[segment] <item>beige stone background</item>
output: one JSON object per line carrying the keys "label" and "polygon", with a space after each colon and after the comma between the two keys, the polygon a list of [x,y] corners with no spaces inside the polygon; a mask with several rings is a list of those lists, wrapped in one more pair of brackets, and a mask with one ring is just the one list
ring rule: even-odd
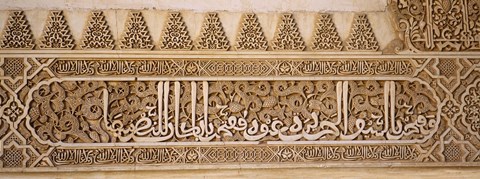
{"label": "beige stone background", "polygon": [[[200,33],[206,13],[211,12],[217,12],[230,45],[234,45],[243,13],[248,12],[254,12],[257,16],[266,40],[270,42],[273,40],[276,28],[282,13],[293,13],[296,22],[303,40],[307,45],[311,44],[315,26],[317,14],[323,12],[331,14],[341,40],[347,40],[355,13],[363,12],[367,14],[381,50],[392,40],[396,38],[392,23],[386,11],[387,0],[256,0],[146,0],[142,1],[126,0],[44,0],[40,1],[22,0],[0,0],[0,29],[4,28],[8,19],[9,10],[23,10],[32,30],[33,38],[37,40],[38,44],[50,10],[63,10],[72,35],[76,43],[80,42],[90,14],[91,10],[102,10],[109,26],[117,49],[127,21],[129,10],[141,10],[154,45],[159,43],[169,12],[180,12],[191,38],[195,42]],[[158,45],[153,49],[158,51]],[[74,49],[80,49],[77,45]]]}
{"label": "beige stone background", "polygon": [[[78,43],[90,9],[104,9],[108,21],[115,39],[119,39],[129,9],[144,10],[144,16],[150,30],[154,44],[158,44],[163,27],[165,18],[153,18],[157,16],[166,16],[168,10],[182,11],[182,15],[186,23],[193,41],[198,35],[205,12],[218,11],[224,28],[231,44],[235,41],[235,36],[242,12],[256,12],[268,42],[272,39],[278,19],[278,15],[284,12],[293,12],[305,42],[309,44],[313,31],[315,14],[319,12],[332,12],[335,23],[342,39],[347,38],[351,20],[355,12],[364,12],[368,14],[381,49],[395,38],[386,9],[387,0],[147,0],[143,1],[125,0],[0,0],[0,30],[4,26],[8,16],[8,10],[19,9],[25,10],[27,18],[31,22],[31,26],[35,39],[39,39],[49,10],[60,9],[64,10],[74,37]],[[106,178],[125,178],[129,179],[138,178],[238,178],[293,178],[297,179],[306,178],[480,178],[480,167],[426,167],[404,168],[387,167],[377,168],[365,168],[360,166],[357,168],[344,168],[340,167],[330,168],[317,167],[313,168],[305,168],[243,169],[239,168],[235,169],[175,170],[149,171],[132,171],[110,172],[99,171],[91,172],[46,172],[38,173],[34,172],[0,173],[0,179],[33,178],[37,179],[56,178],[83,178],[87,179]]]}
{"label": "beige stone background", "polygon": [[262,12],[293,11],[310,11],[314,12],[323,11],[345,11],[350,12],[354,11],[358,12],[371,11],[384,11],[387,4],[387,0],[260,0],[173,0],[86,0],[45,0],[41,1],[23,0],[0,0],[0,10],[23,9],[21,10],[44,9],[50,10],[55,9],[138,9],[179,10],[190,10],[198,12],[213,11],[243,12],[248,11]]}
{"label": "beige stone background", "polygon": [[[197,37],[199,37],[206,13],[216,11],[220,19],[224,30],[231,46],[235,43],[242,19],[243,12],[217,11],[214,9],[209,9],[205,11],[201,11],[186,10],[180,11],[190,36],[195,45]],[[307,45],[311,45],[318,12],[296,11],[283,10],[285,11],[265,12],[260,12],[254,11],[262,28],[264,35],[269,42],[273,41],[277,25],[281,17],[282,13],[288,12],[293,13],[294,17],[303,40]],[[364,11],[367,14],[381,50],[391,41],[395,38],[395,33],[390,19],[387,12],[376,12]],[[141,10],[143,16],[148,27],[152,41],[156,46],[153,50],[159,50],[158,45],[168,17],[168,13],[178,10],[154,10]],[[125,25],[128,19],[129,10],[121,9],[109,9],[102,10],[112,33],[112,37],[115,41],[117,51],[124,31]],[[85,28],[89,19],[91,9],[78,9],[74,10],[70,9],[63,12],[71,31],[71,33],[76,43],[80,42]],[[37,41],[36,44],[40,44],[40,40],[47,20],[49,15],[49,11],[45,9],[31,9],[24,12],[32,30],[33,38]],[[336,12],[330,12],[341,39],[345,40],[348,38],[355,12]],[[4,11],[0,10],[0,29],[4,29],[9,16],[9,11]],[[81,49],[78,45],[74,49]],[[310,52],[310,47],[305,49]]]}
{"label": "beige stone background", "polygon": [[217,170],[213,169],[207,170],[177,170],[155,171],[141,171],[119,172],[62,172],[58,173],[54,172],[46,173],[1,173],[0,178],[18,179],[23,178],[45,179],[56,178],[66,179],[70,178],[87,179],[101,179],[105,178],[124,179],[173,178],[178,179],[183,178],[206,179],[218,179],[231,178],[235,179],[246,178],[256,178],[263,179],[268,178],[285,179],[289,178],[300,179],[335,178],[364,178],[373,179],[377,178],[394,179],[420,178],[435,179],[470,178],[478,178],[480,175],[479,169],[475,167],[465,167],[461,168],[457,167],[421,168],[361,168],[306,168],[284,169],[225,169]]}

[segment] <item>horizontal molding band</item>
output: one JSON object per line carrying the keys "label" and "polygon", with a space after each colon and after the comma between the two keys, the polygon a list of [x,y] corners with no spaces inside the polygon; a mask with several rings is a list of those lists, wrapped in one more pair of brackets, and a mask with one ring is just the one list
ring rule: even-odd
{"label": "horizontal molding band", "polygon": [[258,51],[161,51],[117,50],[119,51],[113,50],[0,50],[0,57],[16,57],[20,56],[25,57],[41,57],[46,58],[50,57],[77,58],[110,58],[114,57],[119,58],[210,58],[236,58],[240,59],[251,58],[297,58],[301,59],[306,58],[317,58],[321,59],[332,58],[349,58],[353,59],[368,58],[480,58],[480,52],[423,52],[419,53],[407,52],[402,52],[398,54],[382,54],[382,52],[309,52],[276,52],[270,51],[266,52]]}

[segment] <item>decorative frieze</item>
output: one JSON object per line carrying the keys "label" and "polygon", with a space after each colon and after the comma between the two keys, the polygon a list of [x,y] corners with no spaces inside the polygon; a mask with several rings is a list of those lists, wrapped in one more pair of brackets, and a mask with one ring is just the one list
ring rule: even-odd
{"label": "decorative frieze", "polygon": [[[474,103],[476,83],[468,83],[456,99],[443,94],[458,94],[443,87],[441,82],[431,86],[431,81],[447,76],[452,79],[469,80],[458,76],[476,76],[480,74],[472,70],[463,70],[458,73],[443,72],[432,73],[440,63],[431,63],[449,59],[370,59],[366,60],[310,59],[301,60],[295,59],[232,60],[224,59],[209,60],[193,59],[112,59],[94,60],[18,58],[17,62],[35,70],[31,73],[8,73],[10,78],[27,80],[12,92],[5,82],[12,79],[2,78],[0,97],[2,118],[1,129],[7,133],[0,141],[9,141],[11,136],[28,137],[30,142],[20,141],[2,148],[3,168],[9,167],[77,165],[151,164],[176,165],[170,162],[187,158],[154,158],[158,154],[166,157],[187,156],[193,163],[203,163],[207,156],[222,158],[207,158],[210,163],[253,162],[259,161],[268,162],[370,161],[389,161],[434,162],[426,159],[434,158],[440,161],[472,161],[477,155]],[[300,69],[319,72],[311,76],[296,74],[286,74],[294,80],[274,79],[269,81],[267,77],[284,76],[282,64],[289,64]],[[250,63],[262,64],[276,72],[262,73],[266,80],[240,80],[241,71],[247,79],[264,68],[244,67]],[[187,69],[191,66],[206,64],[197,70],[210,68],[207,64],[216,64],[225,67],[229,60],[232,68],[213,68],[209,74]],[[207,152],[210,148],[214,151],[231,150],[231,155],[239,156],[233,160],[224,160],[224,156]],[[247,160],[242,157],[249,150],[265,152],[254,160]],[[174,79],[183,75],[187,77],[223,77],[228,80],[216,80],[212,78],[204,80]],[[480,62],[476,59],[463,59],[472,64],[469,69],[479,68]],[[339,66],[330,74],[321,74],[328,66]],[[120,143],[128,148],[111,148],[111,143]],[[192,145],[196,145],[199,149],[184,153]],[[2,58],[2,64],[10,64],[9,58]],[[173,146],[158,147],[164,141]],[[234,69],[238,72],[229,75],[227,69]],[[123,159],[108,158],[124,154]],[[371,68],[375,73],[361,74]],[[6,71],[9,65],[2,65],[2,72]],[[23,153],[21,157],[11,158],[19,152]],[[218,142],[227,144],[232,146],[217,146]],[[96,158],[92,163],[84,157]],[[365,69],[353,73],[347,70]],[[180,69],[184,72],[166,73]],[[251,142],[262,145],[253,147]],[[170,64],[185,65],[175,67]],[[16,94],[11,96],[1,94]]]}
{"label": "decorative frieze", "polygon": [[[461,111],[464,115],[462,117],[462,123],[466,126],[468,126],[468,131],[473,135],[480,139],[480,114],[479,110],[480,102],[480,84],[478,79],[475,83],[467,87],[466,92],[462,98],[462,102]],[[458,112],[458,107],[457,110],[453,109],[449,110],[449,112]],[[449,107],[452,108],[454,107]]]}
{"label": "decorative frieze", "polygon": [[307,59],[303,60],[287,59],[270,60],[260,59],[237,59],[229,60],[225,59],[207,60],[183,59],[182,60],[168,59],[155,60],[149,59],[137,59],[133,60],[123,59],[82,60],[66,59],[57,59],[49,68],[55,73],[60,76],[90,76],[97,75],[102,76],[106,75],[145,76],[152,76],[150,75],[171,77],[180,76],[266,76],[283,76],[287,75],[294,76],[331,76],[338,75],[342,76],[357,75],[371,76],[376,75],[410,76],[414,73],[414,68],[410,59],[378,59],[356,60],[334,59]]}
{"label": "decorative frieze", "polygon": [[354,20],[348,41],[346,42],[346,46],[347,50],[352,51],[377,51],[379,48],[378,43],[376,39],[369,21],[366,14],[361,14],[355,16]]}
{"label": "decorative frieze", "polygon": [[312,50],[327,51],[339,51],[343,49],[342,43],[336,29],[335,25],[332,20],[331,16],[328,14],[319,14],[318,21],[316,24],[316,26],[314,34],[312,46]]}
{"label": "decorative frieze", "polygon": [[112,38],[111,32],[108,25],[104,15],[102,11],[95,11],[93,12],[92,12],[86,28],[84,32],[81,48],[84,49],[113,49],[115,45],[114,46],[114,41]]}
{"label": "decorative frieze", "polygon": [[182,20],[180,13],[176,12],[174,13],[170,13],[169,16],[168,21],[165,28],[164,29],[162,38],[160,44],[160,48],[164,50],[191,50],[193,46],[185,24]]}
{"label": "decorative frieze", "polygon": [[275,35],[274,41],[272,43],[272,49],[275,50],[280,50],[299,51],[303,51],[305,48],[304,43],[300,35],[300,33],[297,26],[292,14],[283,14]]}
{"label": "decorative frieze", "polygon": [[51,11],[44,30],[42,38],[40,42],[41,42],[40,48],[45,49],[73,49],[75,45],[72,35],[70,34],[70,30],[69,26],[66,21],[62,11]]}
{"label": "decorative frieze", "polygon": [[224,31],[217,13],[208,13],[205,18],[200,35],[198,39],[196,48],[199,50],[228,50],[230,46],[227,38]]}
{"label": "decorative frieze", "polygon": [[266,41],[260,24],[255,14],[251,13],[249,13],[244,15],[239,32],[237,38],[237,45],[235,46],[236,50],[258,50],[263,51],[267,50],[268,46],[267,41]]}
{"label": "decorative frieze", "polygon": [[391,11],[393,11],[394,17],[397,23],[397,28],[401,31],[405,38],[405,42],[411,50],[416,52],[427,51],[476,51],[480,50],[480,1],[476,0],[435,0],[431,1],[423,0],[410,1],[398,0],[393,0],[390,4]]}
{"label": "decorative frieze", "polygon": [[[336,30],[335,25],[329,14],[320,14],[312,38],[312,44],[311,48],[307,48],[300,34],[300,29],[294,19],[294,14],[290,13],[282,14],[271,40],[267,39],[257,16],[253,13],[244,13],[239,24],[236,37],[235,48],[230,48],[228,39],[217,13],[207,13],[205,19],[195,43],[196,48],[193,48],[194,44],[187,29],[187,25],[182,19],[180,12],[169,12],[162,32],[158,50],[234,50],[241,51],[245,50],[264,51],[302,51],[309,49],[316,51],[342,51],[342,42]],[[153,50],[154,45],[151,39],[151,34],[141,11],[134,11],[128,13],[123,32],[118,35],[119,49],[115,49],[115,40],[106,17],[103,11],[91,11],[79,42],[80,50],[93,49],[114,50]],[[39,49],[73,49],[76,45],[68,24],[61,9],[50,12],[39,42]],[[7,49],[33,49],[35,43],[28,23],[22,11],[12,11],[12,15],[4,31],[3,38],[10,38],[10,40],[4,40],[1,47]],[[360,14],[354,19],[350,36],[346,44],[348,50],[357,51],[377,51],[379,48],[366,15]],[[267,47],[270,42],[271,48]],[[17,31],[22,33],[11,33]],[[15,27],[20,29],[11,29]]]}
{"label": "decorative frieze", "polygon": [[[32,12],[11,11],[5,25],[0,43],[0,165],[0,171],[91,170],[93,165],[96,170],[108,170],[118,167],[169,169],[215,165],[216,168],[277,166],[338,166],[372,164],[380,166],[479,166],[480,156],[479,98],[480,94],[480,62],[477,45],[478,1],[457,0],[409,1],[391,0],[389,10],[400,34],[389,32],[394,28],[385,28],[385,12],[323,14],[299,12],[275,14],[215,12],[183,12],[166,13],[149,11],[110,10],[75,13],[65,10],[49,11],[39,26],[35,20],[31,30],[26,17],[37,20],[43,16],[31,18]],[[73,19],[86,19],[85,29],[80,25]],[[42,33],[34,40],[33,32]]]}
{"label": "decorative frieze", "polygon": [[416,143],[425,141],[436,132],[440,119],[437,112],[438,99],[426,85],[419,82],[398,81],[297,81],[214,82],[202,81],[147,81],[127,82],[63,81],[48,83],[34,88],[28,102],[30,108],[26,124],[32,134],[43,143],[91,143],[128,142],[233,141],[296,141],[301,140],[333,143],[338,140],[346,141],[353,140],[358,142],[365,141],[383,143]]}
{"label": "decorative frieze", "polygon": [[282,163],[301,162],[338,161],[348,160],[349,161],[366,161],[377,160],[388,161],[395,160],[407,162],[415,161],[418,157],[419,153],[415,147],[406,145],[394,146],[383,145],[381,146],[368,146],[247,146],[235,147],[231,146],[223,147],[177,147],[138,148],[72,149],[57,149],[52,152],[49,157],[55,166],[95,165],[116,164],[136,164],[140,165],[163,164],[181,164],[183,165],[194,164],[247,163]]}
{"label": "decorative frieze", "polygon": [[126,24],[126,29],[123,35],[121,42],[120,48],[123,49],[144,49],[149,50],[153,48],[154,47],[151,40],[147,26],[145,22],[141,13],[142,12],[130,12],[128,21]]}
{"label": "decorative frieze", "polygon": [[29,23],[24,14],[23,11],[12,11],[8,19],[7,24],[4,29],[2,37],[0,43],[1,41],[0,47],[3,49],[33,49],[35,45]]}

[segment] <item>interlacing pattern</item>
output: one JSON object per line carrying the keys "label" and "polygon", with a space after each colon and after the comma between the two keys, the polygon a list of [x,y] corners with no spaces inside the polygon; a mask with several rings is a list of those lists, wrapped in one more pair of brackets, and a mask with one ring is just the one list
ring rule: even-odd
{"label": "interlacing pattern", "polygon": [[113,49],[114,47],[114,41],[112,38],[111,32],[108,25],[104,15],[102,11],[95,11],[91,13],[91,15],[90,20],[89,20],[86,28],[84,32],[81,48],[86,49]]}
{"label": "interlacing pattern", "polygon": [[237,45],[235,46],[236,50],[259,50],[263,51],[267,50],[268,46],[267,42],[264,35],[260,24],[256,15],[252,13],[247,13],[249,14],[245,14],[243,20],[241,24],[241,28],[237,37]]}
{"label": "interlacing pattern", "polygon": [[[186,24],[183,20],[180,12],[174,12],[168,14],[159,42],[158,49],[163,50],[181,50],[185,51],[194,50],[232,50],[241,51],[246,50],[265,51],[269,50],[278,51],[304,51],[307,46],[303,40],[294,18],[294,14],[290,13],[282,14],[275,31],[274,38],[270,40],[271,46],[269,49],[269,42],[264,33],[256,13],[244,13],[238,26],[234,48],[230,48],[229,42],[218,14],[214,12],[205,14],[205,19],[195,43],[191,38]],[[318,51],[341,51],[343,47],[342,43],[346,44],[346,50],[353,51],[377,51],[379,47],[366,14],[358,14],[352,23],[350,35],[346,42],[342,42],[338,34],[330,14],[319,14],[312,40],[311,50]],[[154,50],[154,45],[146,22],[141,11],[130,11],[128,15],[122,32],[119,36],[118,50]],[[81,38],[79,46],[82,50],[94,49],[115,50],[116,43],[105,14],[103,11],[92,11]],[[40,39],[39,49],[73,49],[76,45],[63,11],[57,10],[50,12]],[[35,45],[29,24],[23,11],[13,11],[5,28],[2,42],[0,47],[4,49],[33,49]]]}
{"label": "interlacing pattern", "polygon": [[2,37],[0,43],[0,47],[4,49],[33,49],[35,45],[34,42],[32,33],[28,21],[25,16],[23,11],[12,11],[8,20],[7,24],[4,29]]}
{"label": "interlacing pattern", "polygon": [[168,21],[164,30],[160,46],[161,49],[168,50],[191,50],[193,46],[190,37],[186,28],[187,28],[181,17],[180,13],[176,12],[174,13],[170,13],[169,16]]}
{"label": "interlacing pattern", "polygon": [[390,7],[397,14],[396,19],[399,29],[405,34],[405,43],[414,51],[476,51],[480,50],[480,0],[414,0],[410,1],[402,0],[392,0]]}
{"label": "interlacing pattern", "polygon": [[151,38],[145,22],[141,13],[142,12],[132,12],[128,15],[130,16],[128,22],[126,23],[126,27],[127,27],[122,38],[120,48],[123,49],[146,49],[148,50],[153,48],[154,47],[151,41]]}
{"label": "interlacing pattern", "polygon": [[[119,167],[149,168],[224,167],[300,166],[310,163],[319,166],[369,165],[378,166],[431,166],[435,165],[480,166],[480,61],[478,57],[479,41],[479,0],[390,0],[389,9],[398,34],[386,34],[395,39],[388,43],[382,39],[386,32],[376,27],[383,27],[375,13],[313,14],[306,21],[300,13],[264,14],[246,13],[210,12],[196,16],[191,13],[165,13],[164,25],[158,30],[163,34],[151,34],[147,24],[157,28],[158,22],[153,22],[159,13],[140,11],[124,11],[125,18],[112,22],[111,10],[87,12],[85,28],[81,31],[68,20],[77,19],[71,11],[54,10],[48,12],[47,20],[31,29],[27,17],[35,13],[11,11],[4,27],[0,44],[0,171],[14,171],[91,170],[90,166],[103,170]],[[190,17],[204,20],[191,27]],[[338,18],[352,19],[338,26]],[[301,30],[310,22],[310,33]],[[36,40],[31,33],[36,31],[41,33]],[[238,21],[229,22],[237,14]],[[72,32],[83,34],[76,38]],[[188,30],[199,30],[198,35]]]}
{"label": "interlacing pattern", "polygon": [[39,86],[39,90],[33,91],[28,120],[33,134],[38,135],[39,139],[46,142],[87,143],[128,142],[229,141],[296,141],[300,140],[315,141],[335,140],[380,141],[387,143],[391,140],[398,142],[403,141],[413,143],[423,141],[433,134],[438,127],[439,119],[436,112],[437,99],[427,87],[419,82],[335,81],[270,81],[248,82],[210,82],[204,81],[164,82],[143,81],[141,82],[56,82]]}
{"label": "interlacing pattern", "polygon": [[41,42],[40,48],[47,49],[71,49],[75,46],[73,38],[71,34],[70,35],[70,30],[68,25],[63,14],[63,11],[50,11],[50,15],[44,30]]}
{"label": "interlacing pattern", "polygon": [[227,38],[224,31],[217,13],[208,13],[205,18],[205,21],[202,27],[202,28],[199,39],[198,40],[196,48],[200,50],[228,50],[230,46]]}
{"label": "interlacing pattern", "polygon": [[319,14],[318,21],[316,24],[316,28],[314,33],[314,37],[312,47],[313,50],[330,51],[339,51],[343,49],[342,43],[336,29],[335,25],[332,20],[331,16],[328,14]]}

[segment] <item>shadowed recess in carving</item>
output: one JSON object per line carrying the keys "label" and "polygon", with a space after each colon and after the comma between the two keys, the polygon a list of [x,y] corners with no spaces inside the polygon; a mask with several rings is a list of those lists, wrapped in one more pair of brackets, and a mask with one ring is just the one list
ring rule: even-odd
{"label": "shadowed recess in carving", "polygon": [[437,100],[426,86],[418,82],[398,81],[265,81],[251,82],[161,81],[115,82],[83,81],[64,81],[41,85],[33,91],[29,114],[29,125],[32,133],[42,141],[56,143],[60,142],[73,143],[142,142],[249,141],[337,141],[342,140],[365,141],[377,141],[383,143],[417,143],[428,139],[436,130],[439,123],[436,106]]}
{"label": "shadowed recess in carving", "polygon": [[[142,169],[180,169],[186,166],[197,168],[265,167],[364,166],[480,166],[480,101],[479,16],[480,0],[390,0],[390,7],[397,33],[384,24],[390,22],[385,12],[319,14],[303,12],[261,14],[257,12],[214,12],[205,14],[194,12],[166,12],[115,10],[80,12],[76,10],[32,11],[11,11],[3,15],[5,23],[0,44],[0,171],[118,170],[120,166]],[[78,24],[82,18],[87,24]],[[35,39],[35,32],[42,34]],[[33,50],[36,42],[39,50]]]}
{"label": "shadowed recess in carving", "polygon": [[275,60],[255,59],[251,60],[245,59],[226,60],[222,59],[203,60],[185,59],[179,60],[171,59],[173,60],[130,59],[106,59],[98,61],[94,60],[58,59],[48,67],[59,76],[67,76],[120,75],[130,75],[147,76],[151,75],[164,76],[265,76],[285,76],[289,75],[296,76],[335,75],[349,76],[347,75],[389,75],[408,76],[412,75],[414,71],[414,67],[411,61],[407,59],[390,59],[386,60],[374,59],[363,60],[309,59],[301,60],[279,59]]}
{"label": "shadowed recess in carving", "polygon": [[245,163],[287,163],[296,162],[341,161],[343,160],[354,161],[370,161],[383,160],[381,161],[395,160],[405,162],[411,162],[417,160],[420,152],[415,147],[407,145],[393,146],[384,145],[378,146],[303,146],[247,146],[225,147],[168,147],[146,148],[123,148],[89,149],[57,149],[51,153],[49,157],[55,166],[72,165],[94,165],[117,164],[217,164],[238,162]]}
{"label": "shadowed recess in carving", "polygon": [[432,0],[434,1],[420,0],[409,1],[401,0],[393,0],[390,4],[391,10],[394,12],[398,27],[405,37],[406,44],[414,51],[463,51],[472,50],[476,51],[480,50],[480,1],[476,0]]}

